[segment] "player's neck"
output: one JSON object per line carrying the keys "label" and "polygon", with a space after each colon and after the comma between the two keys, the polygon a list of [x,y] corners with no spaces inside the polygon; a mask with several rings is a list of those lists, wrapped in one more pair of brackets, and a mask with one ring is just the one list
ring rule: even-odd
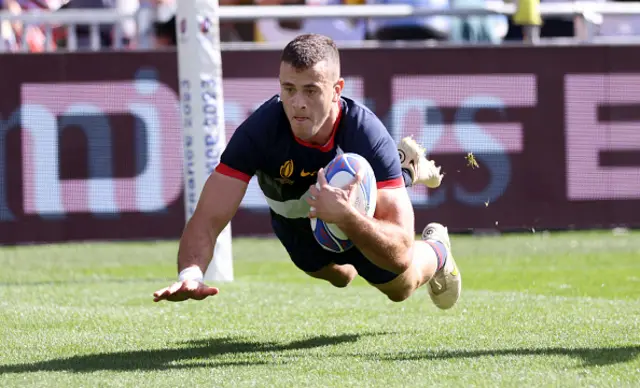
{"label": "player's neck", "polygon": [[310,139],[310,143],[318,145],[325,145],[330,141],[334,131],[336,123],[339,118],[339,113],[341,108],[339,104],[335,104],[330,113],[329,116],[319,131],[314,137]]}

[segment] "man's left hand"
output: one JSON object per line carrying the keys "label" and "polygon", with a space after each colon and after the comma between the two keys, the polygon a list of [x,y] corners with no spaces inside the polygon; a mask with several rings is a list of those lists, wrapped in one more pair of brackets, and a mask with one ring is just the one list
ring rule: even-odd
{"label": "man's left hand", "polygon": [[318,218],[327,223],[336,223],[348,216],[349,212],[353,211],[352,200],[354,195],[355,189],[362,179],[361,175],[356,175],[353,181],[344,187],[338,187],[330,186],[325,176],[324,169],[319,169],[318,174],[317,186],[311,186],[310,191],[311,196],[306,200],[311,207],[309,214],[309,218]]}

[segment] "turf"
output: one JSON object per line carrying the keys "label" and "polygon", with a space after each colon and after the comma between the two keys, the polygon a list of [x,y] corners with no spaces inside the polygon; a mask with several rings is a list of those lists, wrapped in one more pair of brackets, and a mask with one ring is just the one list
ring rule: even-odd
{"label": "turf", "polygon": [[147,387],[213,386],[218,387],[272,386],[276,387],[525,386],[588,386],[609,387],[640,386],[640,233],[585,232],[548,234],[542,233],[496,237],[453,236],[454,252],[464,278],[463,298],[454,309],[442,312],[432,305],[424,288],[405,302],[395,304],[360,279],[346,289],[338,289],[298,272],[274,239],[235,239],[235,282],[221,285],[221,294],[201,302],[175,303],[152,303],[152,292],[174,280],[176,243],[80,244],[0,248],[0,386],[5,387]]}

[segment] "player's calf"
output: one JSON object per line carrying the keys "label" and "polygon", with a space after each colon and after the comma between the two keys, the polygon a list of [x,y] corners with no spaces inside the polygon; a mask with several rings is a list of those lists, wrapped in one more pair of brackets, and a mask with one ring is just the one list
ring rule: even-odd
{"label": "player's calf", "polygon": [[355,277],[357,273],[356,269],[351,265],[347,264],[343,265],[332,263],[315,272],[305,272],[310,276],[319,279],[326,280],[336,287],[341,288],[347,287]]}

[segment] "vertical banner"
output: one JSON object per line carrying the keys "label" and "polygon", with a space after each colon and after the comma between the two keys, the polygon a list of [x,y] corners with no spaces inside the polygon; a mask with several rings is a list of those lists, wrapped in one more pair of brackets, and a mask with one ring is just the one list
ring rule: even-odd
{"label": "vertical banner", "polygon": [[[184,140],[185,214],[187,222],[192,216],[204,185],[208,177],[219,163],[221,154],[226,144],[224,127],[222,81],[222,68],[220,46],[218,10],[218,0],[179,0],[177,4],[176,18],[179,85],[183,136]],[[205,281],[233,281],[233,273],[230,224],[219,235],[215,246],[213,259],[205,272]]]}

